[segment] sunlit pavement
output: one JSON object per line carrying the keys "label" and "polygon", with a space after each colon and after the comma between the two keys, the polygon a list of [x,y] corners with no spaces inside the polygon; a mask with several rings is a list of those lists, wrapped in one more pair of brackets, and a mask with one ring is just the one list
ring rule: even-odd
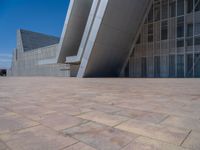
{"label": "sunlit pavement", "polygon": [[28,78],[22,77],[20,78],[0,78],[0,150],[145,150],[182,150],[187,149],[196,150],[200,150],[200,79],[117,79],[87,79],[65,78],[33,77]]}

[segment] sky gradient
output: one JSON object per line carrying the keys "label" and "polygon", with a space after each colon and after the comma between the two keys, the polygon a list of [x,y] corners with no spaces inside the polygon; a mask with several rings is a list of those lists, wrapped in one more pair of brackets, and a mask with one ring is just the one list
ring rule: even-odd
{"label": "sky gradient", "polygon": [[9,68],[12,56],[12,52],[13,50],[16,46],[16,30],[19,29],[24,29],[56,36],[60,37],[62,30],[67,10],[69,2],[69,0],[0,0],[0,68]]}

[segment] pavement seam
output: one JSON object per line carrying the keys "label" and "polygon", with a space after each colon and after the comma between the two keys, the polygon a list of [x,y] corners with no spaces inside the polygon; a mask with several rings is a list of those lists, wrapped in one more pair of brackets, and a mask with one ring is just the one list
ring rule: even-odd
{"label": "pavement seam", "polygon": [[120,122],[120,123],[117,124],[113,126],[110,127],[115,128],[120,125],[124,123],[129,121],[130,120],[132,119],[130,118],[129,118],[125,120]]}
{"label": "pavement seam", "polygon": [[181,146],[182,146],[191,133],[192,131],[191,129],[189,132],[183,140],[180,145]]}
{"label": "pavement seam", "polygon": [[135,139],[133,140],[135,140],[140,137],[145,137],[156,141],[160,141],[160,142],[172,145],[180,147],[182,147],[178,144],[171,143],[160,139],[153,138],[148,136],[143,135],[133,132],[131,132],[121,129],[115,127],[115,129],[119,129],[118,130],[132,134],[135,134],[139,136]]}
{"label": "pavement seam", "polygon": [[63,150],[67,148],[77,144],[81,142],[79,141],[77,141],[77,142],[67,146],[60,149],[58,150]]}
{"label": "pavement seam", "polygon": [[6,132],[4,133],[0,133],[0,135],[10,134],[21,131],[21,130],[25,130],[31,128],[38,127],[36,126],[41,126],[41,124],[36,124],[38,125],[31,126],[24,128],[18,129],[11,131]]}
{"label": "pavement seam", "polygon": [[162,119],[162,120],[157,123],[158,124],[160,124],[166,120],[171,116],[169,115],[167,115],[167,116]]}
{"label": "pavement seam", "polygon": [[4,145],[5,143],[6,149],[5,150],[7,149],[12,150],[3,139],[0,138],[0,140]]}

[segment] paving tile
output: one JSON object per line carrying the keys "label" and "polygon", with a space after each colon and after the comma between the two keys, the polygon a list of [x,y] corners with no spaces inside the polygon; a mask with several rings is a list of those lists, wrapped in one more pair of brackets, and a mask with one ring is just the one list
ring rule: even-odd
{"label": "paving tile", "polygon": [[129,134],[131,133],[121,131],[110,127],[95,123],[91,122],[87,123],[77,127],[71,128],[69,129],[64,131],[65,134],[73,137],[99,150],[117,150],[125,146],[126,145],[138,136],[139,135],[133,134]]}
{"label": "paving tile", "polygon": [[196,131],[192,131],[185,141],[182,146],[193,150],[200,150],[200,132]]}
{"label": "paving tile", "polygon": [[120,116],[114,115],[109,114],[101,112],[94,111],[92,112],[86,113],[82,115],[78,116],[79,117],[83,119],[85,119],[93,121],[104,124],[110,126],[114,126],[124,121],[128,120],[128,118]]}
{"label": "paving tile", "polygon": [[2,140],[6,142],[6,143],[11,149],[16,150],[58,150],[66,147],[78,142],[78,141],[72,138],[59,134],[52,130],[48,128],[41,126],[37,126],[35,127],[34,127],[23,130],[18,131],[13,133],[2,135],[1,136]]}
{"label": "paving tile", "polygon": [[[100,124],[115,125],[123,120],[123,117],[132,119],[141,123],[130,125],[122,130],[131,131],[129,132],[137,133],[152,139],[176,145],[180,144],[188,131],[192,129],[192,134],[186,139],[184,145],[187,141],[189,147],[198,147],[199,136],[198,135],[199,129],[200,109],[199,111],[200,101],[199,102],[200,96],[199,92],[200,86],[200,79],[115,79],[109,78],[87,79],[65,78],[33,77],[29,78],[24,77],[20,78],[0,78],[0,109],[0,133],[18,131],[22,129],[27,128],[33,124],[28,122],[33,119],[37,122],[42,120],[43,122],[42,126],[48,126],[54,130],[61,133],[67,126],[79,125],[79,121],[71,117],[80,118],[82,115],[92,122],[95,121]],[[165,114],[171,116],[180,117],[178,118],[164,118]],[[95,139],[97,141],[103,141],[101,136],[98,135]],[[101,113],[97,114],[87,113],[92,111]],[[96,149],[98,149],[98,144],[96,144]],[[69,118],[65,116],[71,116]],[[87,135],[91,135],[89,132]],[[63,148],[69,148],[67,146]]]}
{"label": "paving tile", "polygon": [[182,128],[195,130],[200,131],[200,120],[189,118],[184,117],[170,116],[170,117],[163,121],[161,124],[171,126],[178,127]]}
{"label": "paving tile", "polygon": [[111,113],[116,112],[122,110],[118,107],[112,106],[113,105],[103,104],[93,103],[93,104],[88,106],[88,108],[94,111],[104,112],[107,113]]}
{"label": "paving tile", "polygon": [[16,115],[16,113],[9,111],[3,108],[0,108],[0,117],[6,116],[4,117],[12,115],[10,116],[15,115]]}
{"label": "paving tile", "polygon": [[6,145],[5,144],[4,142],[3,144],[3,140],[2,142],[0,138],[0,150],[7,150],[8,149]]}
{"label": "paving tile", "polygon": [[148,112],[138,110],[136,109],[124,109],[122,110],[114,113],[112,114],[123,116],[130,118],[135,118],[139,116],[141,116],[147,113]]}
{"label": "paving tile", "polygon": [[10,115],[6,116],[1,116],[0,119],[0,134],[1,134],[14,131],[16,130],[23,129],[29,127],[35,126],[39,124],[39,123],[29,120],[18,115]]}
{"label": "paving tile", "polygon": [[178,145],[180,145],[187,135],[188,135],[189,131],[190,130],[176,128],[174,127],[169,127],[153,124],[149,123],[145,123],[141,121],[134,120],[130,120],[127,122],[123,123],[116,127],[118,129],[119,129],[133,133],[134,133],[145,136],[151,138],[152,138],[170,143]]}
{"label": "paving tile", "polygon": [[88,122],[87,120],[84,120],[80,118],[67,115],[63,114],[57,114],[53,113],[55,114],[43,115],[41,118],[38,122],[40,122],[40,123],[56,130],[61,130],[66,129],[77,125],[81,125],[80,124]]}
{"label": "paving tile", "polygon": [[28,105],[23,104],[17,107],[12,108],[13,111],[24,116],[26,116],[26,117],[36,121],[41,119],[41,116],[44,115],[48,114],[55,113],[55,111],[49,110],[44,108],[44,107],[32,105],[28,104]]}
{"label": "paving tile", "polygon": [[76,144],[62,150],[97,150],[95,149],[90,146],[80,142]]}
{"label": "paving tile", "polygon": [[152,139],[145,137],[140,137],[138,138],[129,144],[124,148],[121,150],[186,150],[186,149],[179,146],[173,145],[174,144],[169,144],[164,142]]}
{"label": "paving tile", "polygon": [[147,113],[140,115],[139,115],[133,119],[135,119],[140,120],[146,122],[154,123],[157,124],[161,122],[167,118],[169,116],[167,114],[155,113],[151,112],[147,112]]}

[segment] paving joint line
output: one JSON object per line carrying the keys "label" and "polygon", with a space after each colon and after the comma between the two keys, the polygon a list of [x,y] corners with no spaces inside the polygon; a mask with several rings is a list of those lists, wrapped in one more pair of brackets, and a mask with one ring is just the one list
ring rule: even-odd
{"label": "paving joint line", "polygon": [[181,146],[182,146],[191,133],[192,131],[191,129],[189,132],[183,140],[180,145]]}

